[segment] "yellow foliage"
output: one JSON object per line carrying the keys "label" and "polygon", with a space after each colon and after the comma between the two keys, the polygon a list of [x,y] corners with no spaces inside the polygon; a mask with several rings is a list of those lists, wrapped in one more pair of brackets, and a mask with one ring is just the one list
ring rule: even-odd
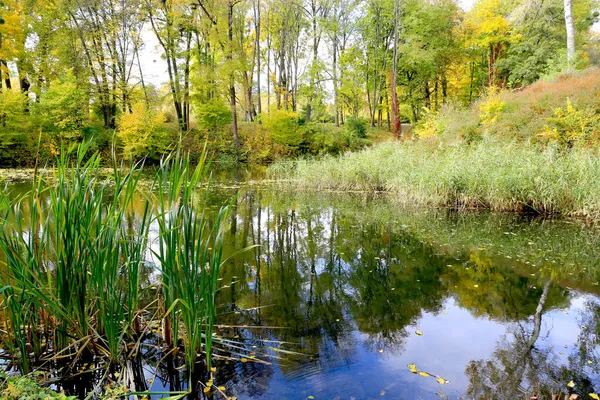
{"label": "yellow foliage", "polygon": [[554,110],[554,117],[548,119],[549,124],[545,128],[538,136],[544,137],[559,144],[571,147],[577,142],[595,139],[600,133],[600,118],[595,112],[579,109],[575,107],[570,99],[567,99],[567,103],[566,108],[559,107]]}
{"label": "yellow foliage", "polygon": [[487,98],[479,104],[479,109],[480,113],[479,115],[481,123],[485,126],[493,124],[497,121],[499,117],[505,109],[506,102],[502,100],[501,92],[496,89],[492,87]]}
{"label": "yellow foliage", "polygon": [[118,121],[117,136],[122,147],[123,153],[126,157],[135,158],[145,156],[156,151],[164,150],[168,145],[165,134],[161,129],[166,120],[164,114],[160,113],[154,113],[146,108],[144,104],[140,103],[134,105],[132,113],[124,113]]}

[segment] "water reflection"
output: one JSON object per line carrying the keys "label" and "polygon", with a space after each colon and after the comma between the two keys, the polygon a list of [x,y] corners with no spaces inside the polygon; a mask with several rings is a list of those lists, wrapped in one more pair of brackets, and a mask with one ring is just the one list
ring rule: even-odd
{"label": "water reflection", "polygon": [[[600,269],[597,228],[570,221],[524,220],[518,216],[401,209],[388,199],[368,196],[284,192],[263,187],[247,188],[237,186],[216,190],[209,198],[209,206],[215,209],[233,196],[237,198],[227,226],[226,254],[255,243],[258,247],[228,262],[223,269],[219,299],[219,335],[234,342],[218,351],[215,385],[225,385],[227,394],[243,398],[335,399],[392,398],[453,398],[502,399],[523,398],[535,391],[547,397],[573,379],[576,391],[586,396],[600,386],[600,306],[597,300]],[[164,357],[150,337],[137,361],[129,366],[137,390],[184,390],[188,384],[177,358]],[[93,379],[86,377],[69,382],[64,388],[79,395],[89,392]],[[408,364],[450,381],[443,386],[433,378],[411,373]],[[152,284],[151,269],[146,284]]]}

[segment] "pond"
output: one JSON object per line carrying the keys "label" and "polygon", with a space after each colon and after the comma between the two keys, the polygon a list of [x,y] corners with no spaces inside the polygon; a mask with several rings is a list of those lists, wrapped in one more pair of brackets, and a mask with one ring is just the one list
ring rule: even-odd
{"label": "pond", "polygon": [[[207,201],[212,210],[235,196],[236,202],[226,223],[226,254],[253,244],[257,247],[227,262],[222,271],[217,335],[230,345],[217,346],[215,385],[224,386],[224,392],[239,399],[461,399],[471,398],[504,399],[528,398],[535,391],[543,393],[571,388],[584,396],[600,390],[600,230],[581,221],[539,219],[527,216],[400,207],[385,196],[286,190],[266,184],[222,181],[214,187]],[[130,364],[135,390],[157,392],[185,390],[188,384],[181,371],[167,364],[149,340],[139,363]],[[99,373],[91,372],[57,384],[58,388],[83,397],[92,390]],[[12,184],[13,197],[24,190],[28,184]]]}

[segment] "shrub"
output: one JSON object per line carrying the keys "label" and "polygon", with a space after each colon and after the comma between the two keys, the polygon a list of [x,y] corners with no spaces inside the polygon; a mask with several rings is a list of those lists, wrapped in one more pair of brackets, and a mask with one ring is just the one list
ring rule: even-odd
{"label": "shrub", "polygon": [[346,120],[345,125],[346,131],[356,137],[361,138],[366,138],[367,130],[367,123],[364,119],[350,116]]}
{"label": "shrub", "polygon": [[118,122],[117,135],[124,157],[129,158],[138,159],[145,156],[155,159],[166,153],[170,144],[169,135],[163,127],[165,120],[164,116],[160,113],[155,113],[151,110],[147,109],[143,103],[139,103],[133,106],[133,113],[126,113],[121,115]]}
{"label": "shrub", "polygon": [[299,147],[303,140],[299,127],[298,120],[298,113],[284,110],[276,110],[262,118],[263,123],[263,127],[270,137],[272,141],[283,146],[286,155],[296,155]]}
{"label": "shrub", "polygon": [[199,128],[214,131],[219,127],[232,123],[232,117],[230,108],[220,100],[215,97],[207,102],[199,104],[195,108],[195,112],[198,122]]}
{"label": "shrub", "polygon": [[30,399],[31,400],[53,399],[60,400],[75,400],[76,396],[68,396],[40,386],[37,382],[30,378],[24,376],[8,377],[3,371],[0,375],[0,389],[2,393],[0,396],[0,400]]}
{"label": "shrub", "polygon": [[572,147],[575,143],[587,140],[593,136],[596,140],[600,130],[600,117],[592,110],[585,110],[577,109],[573,104],[568,98],[566,108],[559,107],[555,109],[553,117],[547,119],[549,124],[543,133],[538,134],[567,147]]}

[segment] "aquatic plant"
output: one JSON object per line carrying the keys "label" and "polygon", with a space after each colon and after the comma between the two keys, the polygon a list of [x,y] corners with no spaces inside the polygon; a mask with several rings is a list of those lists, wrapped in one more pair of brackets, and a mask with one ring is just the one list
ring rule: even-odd
{"label": "aquatic plant", "polygon": [[[100,154],[91,152],[87,143],[62,150],[54,168],[36,172],[31,191],[9,205],[6,194],[2,200],[5,206],[0,234],[0,251],[6,256],[6,269],[0,273],[2,307],[6,316],[4,345],[22,372],[32,371],[32,364],[44,360],[58,363],[68,361],[72,368],[81,357],[99,356],[110,364],[117,364],[136,351],[144,335],[163,318],[166,347],[178,345],[178,338],[182,338],[189,372],[203,353],[210,369],[218,273],[222,263],[223,233],[220,225],[230,206],[224,205],[214,220],[205,217],[202,185],[207,182],[210,165],[204,154],[197,167],[192,167],[189,158],[177,152],[163,160],[151,186],[156,191],[155,198],[143,195],[141,204],[134,200],[134,195],[139,196],[144,165],[117,163],[113,154],[113,170],[105,177],[100,167]],[[155,266],[163,289],[158,291],[142,286],[141,271],[150,266],[148,258],[150,225],[158,226],[159,249]],[[140,300],[145,289],[152,296],[159,296],[143,304]],[[156,305],[158,299],[163,307],[149,313],[149,305]],[[132,221],[134,208],[140,214]]]}
{"label": "aquatic plant", "polygon": [[205,216],[200,195],[197,191],[199,185],[208,181],[209,164],[204,156],[196,166],[192,167],[188,157],[182,157],[177,153],[161,163],[156,180],[158,192],[158,210],[156,218],[159,228],[159,249],[156,253],[162,278],[162,292],[164,296],[165,320],[163,332],[165,342],[170,345],[178,344],[180,321],[185,329],[184,345],[189,370],[193,370],[197,354],[201,353],[204,344],[208,369],[211,369],[212,333],[215,315],[215,296],[218,276],[222,261],[223,243],[223,233],[221,229],[221,223],[228,211],[227,205],[221,208],[214,222],[211,226]]}

